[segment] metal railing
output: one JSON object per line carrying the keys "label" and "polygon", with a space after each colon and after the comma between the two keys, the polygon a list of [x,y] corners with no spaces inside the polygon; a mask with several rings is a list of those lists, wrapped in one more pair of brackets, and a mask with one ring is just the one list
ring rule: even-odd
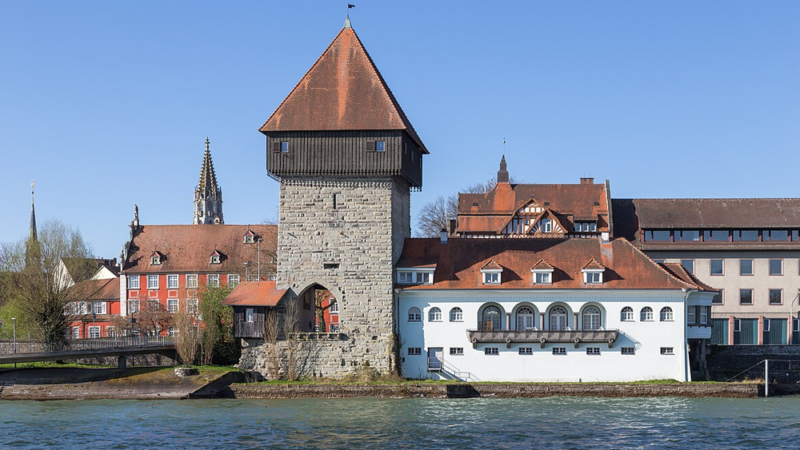
{"label": "metal railing", "polygon": [[12,342],[2,342],[0,346],[0,354],[41,353],[46,352],[111,349],[130,348],[136,348],[156,346],[172,345],[174,342],[172,336],[155,336],[139,335],[137,336],[127,336],[104,338],[70,339],[62,343],[54,345],[35,341],[17,342],[15,347]]}
{"label": "metal railing", "polygon": [[611,347],[619,335],[619,330],[611,330],[500,330],[496,331],[478,330],[467,330],[467,336],[474,348],[478,343],[492,343],[505,344],[508,348],[513,343],[539,343],[543,348],[546,343],[573,343],[577,347],[581,343],[607,343]]}
{"label": "metal railing", "polygon": [[440,371],[443,369],[444,361],[444,357],[427,357],[427,367],[428,371]]}

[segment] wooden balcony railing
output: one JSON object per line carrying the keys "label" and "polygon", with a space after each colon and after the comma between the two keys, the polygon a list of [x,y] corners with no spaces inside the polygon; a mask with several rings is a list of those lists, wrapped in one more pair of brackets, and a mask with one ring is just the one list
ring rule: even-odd
{"label": "wooden balcony railing", "polygon": [[529,330],[525,331],[507,330],[494,331],[468,330],[467,335],[474,348],[480,343],[491,343],[506,344],[507,349],[514,343],[539,343],[542,348],[548,343],[573,343],[576,349],[582,343],[607,343],[610,349],[619,336],[619,330]]}

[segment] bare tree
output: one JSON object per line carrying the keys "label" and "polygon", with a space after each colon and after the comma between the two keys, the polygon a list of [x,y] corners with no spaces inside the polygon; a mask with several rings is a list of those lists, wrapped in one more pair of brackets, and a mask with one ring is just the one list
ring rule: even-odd
{"label": "bare tree", "polygon": [[[420,237],[438,237],[443,228],[449,231],[448,220],[457,218],[458,214],[458,193],[453,193],[446,197],[440,196],[433,200],[424,204],[420,209],[416,230],[416,234]],[[484,182],[479,182],[468,185],[461,193],[486,193],[492,190],[497,184],[495,178],[491,178]],[[515,184],[518,182],[511,176],[510,184]]]}
{"label": "bare tree", "polygon": [[200,346],[201,334],[197,326],[195,315],[189,313],[184,309],[174,314],[174,321],[178,331],[175,340],[176,350],[183,364],[191,364],[195,362]]}
{"label": "bare tree", "polygon": [[10,272],[12,281],[3,291],[10,297],[9,301],[14,302],[24,317],[18,318],[25,321],[45,343],[53,348],[63,347],[70,318],[64,314],[64,309],[69,302],[76,299],[71,297],[69,289],[61,280],[60,264],[64,260],[85,261],[85,264],[79,264],[74,267],[74,278],[86,280],[97,267],[91,262],[92,252],[90,247],[84,240],[79,231],[55,219],[44,223],[39,229],[37,238],[24,240],[3,245],[0,271]]}
{"label": "bare tree", "polygon": [[[336,302],[336,299],[332,296],[330,291],[326,289],[315,289],[315,310],[318,328],[320,332],[325,332],[327,329],[324,315],[326,310],[330,309]],[[329,299],[327,306],[324,302]]]}

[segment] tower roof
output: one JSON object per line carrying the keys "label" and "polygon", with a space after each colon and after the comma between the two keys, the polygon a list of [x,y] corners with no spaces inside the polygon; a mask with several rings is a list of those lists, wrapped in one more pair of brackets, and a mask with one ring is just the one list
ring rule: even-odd
{"label": "tower roof", "polygon": [[207,196],[212,196],[216,194],[218,187],[215,173],[212,159],[210,153],[210,142],[207,137],[205,152],[200,174],[198,189]]}
{"label": "tower roof", "polygon": [[361,42],[347,20],[343,28],[324,52],[260,129],[264,133],[275,131],[334,131],[357,130],[405,130],[424,152],[428,152]]}

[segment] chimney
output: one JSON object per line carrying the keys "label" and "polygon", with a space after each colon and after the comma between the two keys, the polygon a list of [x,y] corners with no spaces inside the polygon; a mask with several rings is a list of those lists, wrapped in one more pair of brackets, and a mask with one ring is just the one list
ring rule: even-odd
{"label": "chimney", "polygon": [[448,242],[448,233],[446,229],[442,228],[440,232],[440,242],[442,245],[446,245]]}
{"label": "chimney", "polygon": [[594,184],[594,178],[592,177],[584,177],[580,178],[580,184],[583,185],[589,185]]}

